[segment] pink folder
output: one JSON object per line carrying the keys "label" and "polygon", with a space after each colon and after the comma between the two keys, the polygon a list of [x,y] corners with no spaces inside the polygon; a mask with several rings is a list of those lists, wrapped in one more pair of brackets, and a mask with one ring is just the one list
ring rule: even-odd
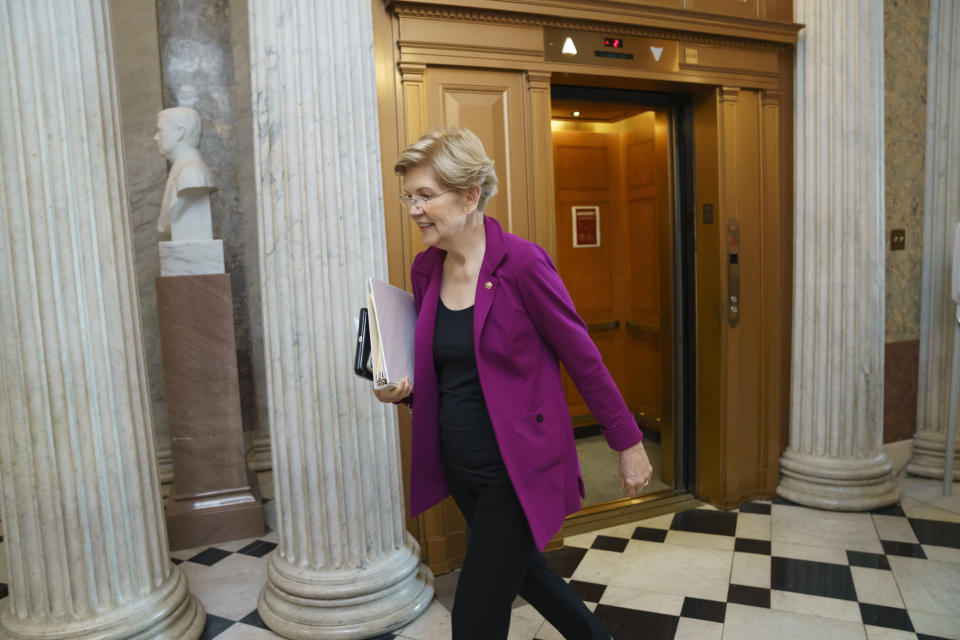
{"label": "pink folder", "polygon": [[414,376],[414,337],[417,315],[412,294],[372,277],[367,280],[367,290],[369,301],[368,308],[371,344],[371,367],[373,371],[375,388],[384,388],[395,384],[404,377],[409,377],[412,383]]}

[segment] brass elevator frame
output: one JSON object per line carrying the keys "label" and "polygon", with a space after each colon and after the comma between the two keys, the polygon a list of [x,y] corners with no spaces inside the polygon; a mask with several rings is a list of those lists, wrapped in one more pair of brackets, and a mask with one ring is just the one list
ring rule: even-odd
{"label": "brass elevator frame", "polygon": [[[401,187],[391,168],[399,150],[429,128],[470,118],[488,128],[504,183],[493,212],[508,230],[532,239],[555,255],[554,196],[550,118],[550,83],[689,94],[693,103],[695,197],[692,209],[677,214],[696,217],[696,496],[720,507],[732,507],[752,498],[772,496],[779,477],[778,459],[787,443],[792,282],[793,56],[799,25],[792,23],[792,0],[748,0],[736,3],[708,0],[601,0],[586,5],[572,0],[418,0],[372,0],[388,263],[391,283],[409,288],[409,268],[420,241],[395,196]],[[569,62],[547,59],[546,29],[575,34],[604,34],[676,43],[677,67],[669,71],[627,65],[605,58]],[[465,549],[464,527],[455,508],[445,503],[407,522],[432,570],[438,574],[459,566]],[[675,510],[689,503],[689,496],[679,494],[660,500],[637,498],[615,513],[591,508],[568,520],[567,533]],[[726,232],[729,219],[739,221],[737,325],[729,325]],[[408,477],[410,421],[401,411],[402,462]]]}

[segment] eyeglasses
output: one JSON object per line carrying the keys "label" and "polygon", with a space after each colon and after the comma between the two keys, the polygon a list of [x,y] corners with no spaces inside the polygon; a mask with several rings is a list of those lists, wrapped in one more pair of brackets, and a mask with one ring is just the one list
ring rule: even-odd
{"label": "eyeglasses", "polygon": [[402,194],[398,197],[404,205],[408,208],[414,205],[421,209],[426,209],[432,200],[449,192],[449,190],[429,196],[411,196],[406,194]]}

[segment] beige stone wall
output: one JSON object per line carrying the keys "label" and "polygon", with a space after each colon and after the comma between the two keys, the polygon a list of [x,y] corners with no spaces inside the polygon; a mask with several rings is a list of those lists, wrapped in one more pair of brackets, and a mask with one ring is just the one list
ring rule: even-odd
{"label": "beige stone wall", "polygon": [[[888,342],[919,339],[923,217],[927,62],[929,19],[929,0],[884,0],[885,95],[886,275],[886,338]],[[890,233],[892,229],[906,229],[906,248],[902,251],[890,252]]]}

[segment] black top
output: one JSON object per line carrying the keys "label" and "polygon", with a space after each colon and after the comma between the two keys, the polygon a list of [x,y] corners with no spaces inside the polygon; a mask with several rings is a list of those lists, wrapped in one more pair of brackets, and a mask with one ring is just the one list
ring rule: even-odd
{"label": "black top", "polygon": [[437,314],[433,348],[434,360],[439,386],[439,414],[440,432],[446,464],[459,475],[484,482],[499,481],[507,478],[505,467],[495,436],[479,380],[473,341],[473,327],[474,307],[454,311],[447,308],[440,299]]}

